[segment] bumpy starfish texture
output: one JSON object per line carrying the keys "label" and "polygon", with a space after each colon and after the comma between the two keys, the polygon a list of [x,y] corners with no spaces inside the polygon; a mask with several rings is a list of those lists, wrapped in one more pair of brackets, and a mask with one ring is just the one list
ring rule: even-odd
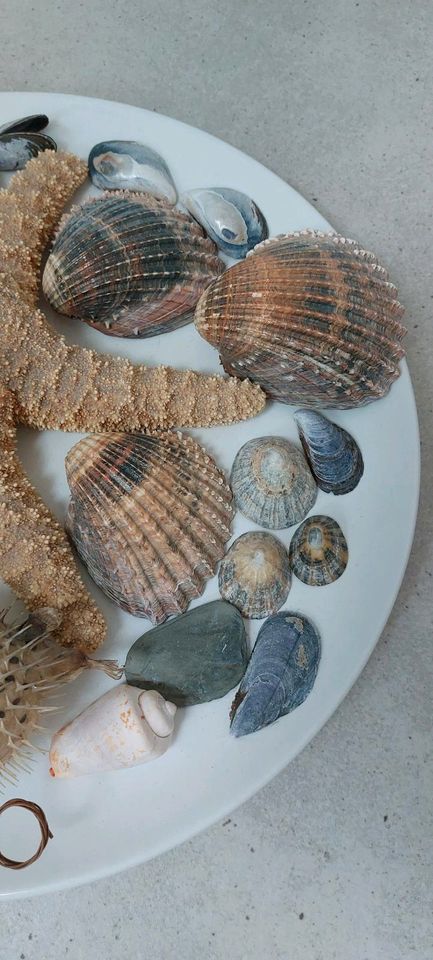
{"label": "bumpy starfish texture", "polygon": [[41,500],[24,473],[16,454],[16,427],[17,405],[13,395],[0,386],[0,575],[25,602],[29,610],[50,606],[60,613],[62,620],[58,639],[65,646],[73,646],[85,652],[93,651],[104,641],[106,630],[104,619],[81,581],[67,538],[61,527]]}
{"label": "bumpy starfish texture", "polygon": [[73,155],[47,151],[28,163],[24,170],[13,177],[8,188],[0,193],[0,575],[31,610],[48,604],[63,615],[58,639],[61,643],[90,653],[105,640],[105,621],[82,583],[66,537],[25,476],[17,458],[15,448],[16,423],[23,423],[33,427],[83,431],[134,430],[176,426],[203,426],[228,423],[255,415],[265,405],[264,393],[249,383],[165,367],[147,368],[133,365],[124,359],[101,356],[90,350],[69,345],[50,327],[43,313],[37,309],[40,265],[44,249],[67,201],[87,177],[87,165]]}
{"label": "bumpy starfish texture", "polygon": [[43,313],[37,309],[38,283],[42,253],[65,204],[87,175],[87,165],[72,155],[46,151],[28,163],[23,171],[14,176],[8,189],[0,191],[0,378],[14,393],[19,402],[19,419],[31,427],[85,431],[132,430],[188,426],[208,426],[235,422],[255,415],[264,407],[265,397],[260,388],[245,381],[164,367],[147,368],[133,365],[126,359],[103,356],[91,350],[69,345],[49,325]]}

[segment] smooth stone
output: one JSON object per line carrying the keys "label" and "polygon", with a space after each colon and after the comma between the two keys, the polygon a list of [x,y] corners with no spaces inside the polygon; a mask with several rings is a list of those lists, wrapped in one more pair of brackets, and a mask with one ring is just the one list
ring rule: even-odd
{"label": "smooth stone", "polygon": [[248,653],[245,629],[241,614],[227,602],[216,600],[198,607],[147,632],[136,641],[129,651],[125,665],[125,675],[127,683],[146,689],[156,690],[165,698],[179,706],[183,706],[205,702],[222,697],[236,685],[243,675],[248,661]]}
{"label": "smooth stone", "polygon": [[301,614],[287,611],[281,611],[265,621],[259,632],[247,669],[233,702],[230,714],[232,735],[239,737],[255,732],[279,719],[299,706],[310,693],[316,679],[321,653],[320,635],[309,619]]}

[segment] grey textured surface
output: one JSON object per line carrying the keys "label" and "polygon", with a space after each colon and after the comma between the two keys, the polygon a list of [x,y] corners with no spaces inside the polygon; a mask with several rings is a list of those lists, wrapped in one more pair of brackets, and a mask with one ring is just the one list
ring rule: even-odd
{"label": "grey textured surface", "polygon": [[0,960],[47,960],[133,957],[190,960],[262,960],[428,960],[433,954],[432,900],[433,854],[431,734],[432,708],[432,522],[431,497],[432,451],[432,182],[431,130],[433,6],[428,2],[296,0],[218,0],[120,0],[48,4],[27,0],[7,0],[0,13],[2,89],[42,89],[98,96],[148,107],[209,130],[261,160],[313,201],[338,229],[374,249],[388,265],[407,306],[408,359],[415,386],[423,438],[424,491],[415,546],[400,596],[382,639],[357,685],[319,736],[289,768],[231,818],[155,862],[87,888],[36,900],[0,906]]}

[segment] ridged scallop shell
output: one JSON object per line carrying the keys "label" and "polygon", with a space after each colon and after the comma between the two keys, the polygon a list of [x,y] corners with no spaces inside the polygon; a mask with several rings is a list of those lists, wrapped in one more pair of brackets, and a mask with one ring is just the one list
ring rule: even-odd
{"label": "ridged scallop shell", "polygon": [[109,598],[135,616],[147,617],[155,624],[161,623],[171,615],[184,612],[190,601],[200,596],[207,580],[214,574],[217,562],[224,555],[224,545],[230,536],[230,524],[233,512],[230,489],[210,456],[191,438],[175,433],[165,433],[157,436],[122,434],[89,437],[79,442],[66,456],[67,478],[72,495],[67,516],[67,530],[91,576]]}
{"label": "ridged scallop shell", "polygon": [[298,528],[294,534],[290,546],[289,553],[290,561],[293,572],[298,579],[307,584],[314,586],[324,586],[336,581],[345,571],[348,561],[348,548],[346,539],[338,523],[332,518],[320,514],[306,519]]}
{"label": "ridged scallop shell", "polygon": [[288,440],[276,437],[262,437],[250,440],[240,449],[233,463],[230,482],[236,505],[244,515],[258,524],[269,529],[279,529],[286,528],[302,520],[313,506],[317,495],[317,487],[301,450]]}
{"label": "ridged scallop shell", "polygon": [[291,584],[291,574],[288,554],[283,545],[272,534],[263,532],[248,532],[239,537],[231,546],[221,563],[219,573],[219,588],[222,597],[239,609],[243,616],[250,619],[261,619],[277,611],[283,604],[289,592]]}
{"label": "ridged scallop shell", "polygon": [[224,187],[193,189],[181,197],[181,201],[184,205],[203,227],[222,252],[235,259],[240,259],[246,256],[247,252],[268,236],[268,228],[264,215],[252,199],[238,190]]}
{"label": "ridged scallop shell", "polygon": [[325,492],[340,495],[349,493],[357,486],[364,472],[363,458],[359,446],[349,432],[313,409],[296,410],[294,416],[304,451],[317,484]]}
{"label": "ridged scallop shell", "polygon": [[314,625],[301,614],[282,611],[266,620],[260,630],[248,666],[231,708],[231,733],[237,737],[253,733],[274,722],[300,705],[310,693],[316,678],[321,654],[320,636]]}
{"label": "ridged scallop shell", "polygon": [[89,173],[94,185],[103,190],[127,190],[148,192],[156,198],[164,199],[174,205],[177,199],[177,191],[169,169],[163,158],[153,149],[135,141],[123,141],[115,140],[97,143],[92,149],[88,159]]}
{"label": "ridged scallop shell", "polygon": [[373,254],[362,251],[355,242],[336,235],[304,232],[266,240],[252,251],[242,263],[236,264],[214,281],[201,297],[196,310],[196,326],[201,335],[218,349],[226,373],[257,381],[273,399],[311,406],[350,408],[370,402],[386,394],[399,373],[399,361],[404,355],[401,341],[406,331],[399,321],[404,309],[396,298],[397,292]]}
{"label": "ridged scallop shell", "polygon": [[123,337],[146,337],[172,330],[188,322],[201,293],[223,268],[214,245],[195,221],[168,204],[149,195],[112,192],[87,202],[67,215],[61,223],[43,273],[43,290],[52,307],[60,313],[79,318],[108,335]]}

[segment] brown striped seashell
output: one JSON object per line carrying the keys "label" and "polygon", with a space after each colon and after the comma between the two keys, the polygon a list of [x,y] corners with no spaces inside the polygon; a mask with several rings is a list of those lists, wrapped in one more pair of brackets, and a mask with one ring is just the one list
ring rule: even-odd
{"label": "brown striped seashell", "polygon": [[311,406],[349,408],[365,404],[385,395],[399,374],[399,362],[405,353],[400,341],[406,332],[400,321],[404,309],[397,299],[397,292],[373,254],[364,251],[354,242],[338,235],[305,231],[263,241],[241,263],[234,265],[208,287],[197,304],[195,321],[199,333],[218,349],[226,373],[258,382],[270,397],[280,401]]}
{"label": "brown striped seashell", "polygon": [[42,284],[44,293],[52,307],[61,314],[79,318],[108,335],[122,337],[146,337],[170,331],[188,322],[202,292],[223,268],[214,243],[205,237],[204,231],[188,214],[182,213],[167,202],[144,194],[111,192],[75,208],[62,220],[45,267]]}
{"label": "brown striped seashell", "polygon": [[230,525],[233,513],[231,493],[222,473],[205,450],[189,437],[168,432],[152,436],[132,434],[113,434],[87,437],[71,449],[66,458],[66,472],[71,494],[66,527],[80,557],[93,579],[109,598],[133,615],[148,618],[155,624],[163,623],[170,615],[184,612],[192,599],[200,596],[224,553],[224,545],[230,536]]}

